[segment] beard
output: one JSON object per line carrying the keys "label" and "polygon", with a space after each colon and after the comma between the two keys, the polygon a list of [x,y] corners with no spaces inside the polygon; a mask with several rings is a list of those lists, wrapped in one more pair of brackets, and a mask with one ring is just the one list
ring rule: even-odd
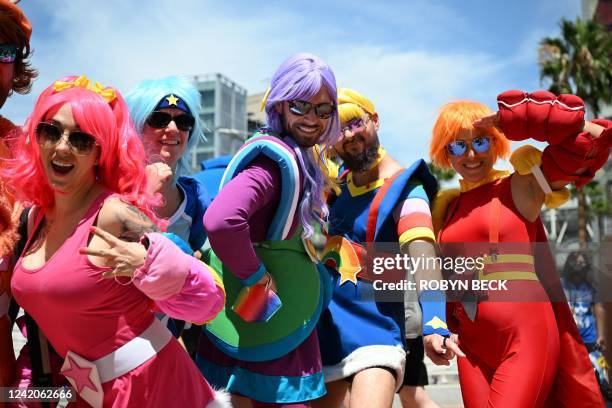
{"label": "beard", "polygon": [[287,114],[280,115],[282,125],[284,130],[301,148],[307,149],[316,145],[324,132],[326,127],[320,123],[311,126],[312,128],[316,128],[316,131],[311,133],[306,133],[301,130],[300,127],[303,123],[300,119],[292,121],[287,120]]}
{"label": "beard", "polygon": [[362,152],[355,154],[351,154],[346,151],[339,155],[342,160],[345,167],[349,170],[356,173],[367,171],[378,158],[378,152],[380,145],[378,138],[371,144],[366,146]]}

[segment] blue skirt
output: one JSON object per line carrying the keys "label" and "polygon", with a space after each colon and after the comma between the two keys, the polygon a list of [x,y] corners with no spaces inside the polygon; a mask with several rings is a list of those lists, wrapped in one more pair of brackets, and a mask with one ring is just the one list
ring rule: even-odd
{"label": "blue skirt", "polygon": [[376,302],[372,283],[358,279],[356,285],[349,281],[340,285],[339,274],[334,274],[334,287],[332,299],[327,309],[323,313],[317,327],[325,378],[325,383],[350,377],[366,368],[375,367],[384,367],[393,370],[396,375],[396,384],[401,386],[405,360],[404,341],[404,304],[400,302]]}

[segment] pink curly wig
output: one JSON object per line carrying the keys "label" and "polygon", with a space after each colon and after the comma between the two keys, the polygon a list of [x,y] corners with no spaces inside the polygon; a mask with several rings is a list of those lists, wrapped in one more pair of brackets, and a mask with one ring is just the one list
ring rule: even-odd
{"label": "pink curly wig", "polygon": [[[35,133],[37,125],[53,115],[66,103],[70,104],[73,116],[80,129],[94,136],[100,147],[100,156],[97,171],[97,180],[109,190],[120,194],[125,201],[136,206],[159,225],[159,220],[154,216],[153,207],[159,205],[159,197],[146,193],[145,153],[144,149],[131,121],[128,109],[121,94],[115,89],[116,98],[109,103],[100,95],[85,88],[76,86],[56,92],[52,83],[38,98],[34,110],[25,124],[24,133],[15,146],[14,159],[2,175],[11,187],[17,199],[37,205],[44,209],[52,207],[54,203],[53,191],[44,172],[40,158],[40,152]],[[59,80],[66,82],[73,82],[78,77],[70,76]]]}

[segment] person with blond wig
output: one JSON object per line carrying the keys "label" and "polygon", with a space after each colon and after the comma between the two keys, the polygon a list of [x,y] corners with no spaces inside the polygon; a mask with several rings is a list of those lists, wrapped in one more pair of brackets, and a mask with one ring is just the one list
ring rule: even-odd
{"label": "person with blond wig", "polygon": [[[569,197],[565,185],[573,180],[578,186],[586,182],[608,157],[612,121],[584,121],[584,103],[573,95],[555,95],[542,91],[531,94],[509,90],[498,97],[499,112],[494,113],[483,104],[471,101],[452,102],[442,107],[434,125],[430,148],[430,156],[434,164],[443,168],[453,168],[460,176],[460,188],[440,192],[434,203],[432,214],[438,241],[444,256],[480,258],[484,266],[456,278],[476,282],[504,281],[507,290],[468,290],[454,295],[447,304],[448,328],[458,334],[459,344],[467,357],[458,359],[459,377],[466,408],[563,406],[604,407],[587,356],[566,303],[540,218],[541,205],[558,206]],[[494,170],[494,164],[509,153],[509,140],[522,140],[532,138],[549,143],[543,153],[528,144],[516,150],[510,158],[515,172]]]}
{"label": "person with blond wig", "polygon": [[[411,378],[422,368],[414,364],[406,368],[414,372],[405,377],[405,324],[403,296],[393,299],[378,297],[376,280],[395,281],[388,273],[378,276],[370,264],[369,257],[375,257],[373,249],[380,253],[380,246],[385,244],[387,252],[408,254],[413,257],[424,256],[435,256],[433,231],[429,204],[437,192],[437,183],[422,159],[405,168],[382,148],[378,134],[380,119],[373,102],[357,91],[342,87],[337,94],[342,137],[334,146],[334,151],[342,161],[341,175],[339,179],[340,192],[330,200],[329,231],[330,237],[322,252],[324,261],[336,267],[332,300],[320,319],[318,330],[328,395],[315,405],[320,407],[339,406],[346,391],[350,391],[349,407],[389,407],[392,403],[395,392],[403,385],[416,388],[420,380]],[[445,300],[442,291],[418,291],[423,311],[422,332],[424,339],[417,333],[417,340],[436,364],[448,364],[455,354],[461,352],[449,335],[445,322]],[[416,268],[415,281],[441,279],[440,271],[433,268]],[[406,279],[405,271],[399,271],[398,281]]]}

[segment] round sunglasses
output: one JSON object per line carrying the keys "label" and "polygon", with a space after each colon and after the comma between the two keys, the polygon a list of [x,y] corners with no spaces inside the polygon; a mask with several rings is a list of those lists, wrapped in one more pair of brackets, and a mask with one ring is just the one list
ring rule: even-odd
{"label": "round sunglasses", "polygon": [[462,140],[458,140],[451,142],[447,145],[447,152],[453,156],[459,157],[464,155],[467,151],[469,144],[474,152],[479,153],[484,153],[489,150],[491,145],[491,141],[489,137],[485,136],[479,136],[473,138],[471,142],[466,141]]}
{"label": "round sunglasses", "polygon": [[166,127],[173,121],[175,122],[176,126],[179,130],[184,131],[190,132],[194,128],[195,124],[195,119],[191,114],[184,113],[174,116],[167,112],[161,111],[153,111],[149,116],[146,121],[149,126],[156,129],[162,129]]}
{"label": "round sunglasses", "polygon": [[[52,148],[59,144],[63,138],[64,130],[55,124],[46,122],[40,122],[36,128],[36,138],[37,142],[41,147],[48,148]],[[91,134],[76,130],[77,131],[70,132],[67,137],[67,143],[73,153],[79,156],[85,156],[90,154],[96,144],[96,139]]]}
{"label": "round sunglasses", "polygon": [[364,117],[366,118],[361,118],[363,117],[353,119],[344,124],[341,128],[341,134],[344,135],[348,131],[354,134],[362,131],[366,128],[369,121],[369,116]]}
{"label": "round sunglasses", "polygon": [[329,119],[333,114],[335,107],[334,103],[321,103],[315,105],[309,102],[301,100],[296,100],[292,101],[288,101],[289,110],[295,115],[299,116],[303,116],[308,114],[310,110],[314,108],[315,113],[318,118],[323,119]]}

